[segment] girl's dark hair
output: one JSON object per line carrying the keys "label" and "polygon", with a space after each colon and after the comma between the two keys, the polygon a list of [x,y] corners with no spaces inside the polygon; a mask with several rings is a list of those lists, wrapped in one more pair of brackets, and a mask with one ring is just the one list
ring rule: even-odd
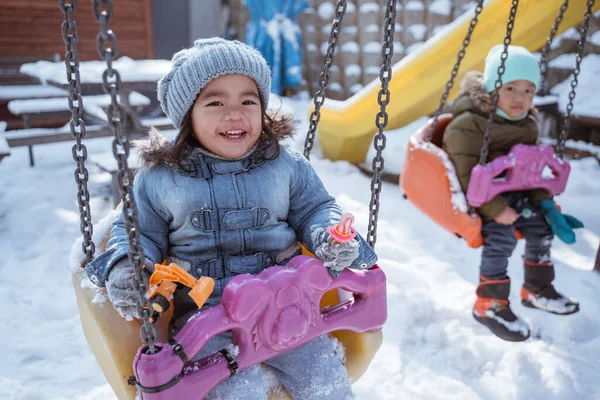
{"label": "girl's dark hair", "polygon": [[[262,129],[261,134],[257,142],[258,146],[256,152],[259,159],[266,160],[276,159],[279,155],[280,150],[279,141],[292,136],[295,127],[295,123],[292,117],[281,115],[277,112],[269,115],[261,101]],[[188,166],[184,166],[182,162],[190,155],[194,148],[199,147],[205,149],[198,141],[195,136],[193,130],[191,113],[193,106],[186,114],[174,143],[170,146],[165,146],[158,150],[162,154],[156,154],[157,158],[169,166],[175,166],[186,172],[191,172]]]}

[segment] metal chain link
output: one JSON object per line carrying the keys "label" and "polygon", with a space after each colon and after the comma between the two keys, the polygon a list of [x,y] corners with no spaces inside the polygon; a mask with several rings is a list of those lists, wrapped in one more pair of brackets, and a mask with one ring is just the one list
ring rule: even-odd
{"label": "metal chain link", "polygon": [[588,0],[583,22],[580,31],[580,38],[578,43],[578,47],[575,67],[573,71],[573,77],[571,81],[571,89],[569,95],[569,99],[564,116],[564,121],[563,128],[559,136],[557,146],[557,156],[561,159],[563,158],[563,154],[566,142],[571,125],[571,114],[573,107],[573,102],[576,94],[575,90],[578,84],[578,77],[580,70],[581,63],[583,58],[584,48],[587,41],[587,34],[589,27],[592,11],[595,1],[593,0]]}
{"label": "metal chain link", "polygon": [[491,135],[491,129],[493,125],[493,119],[496,112],[499,95],[499,90],[502,85],[502,76],[505,71],[505,62],[508,56],[508,46],[510,45],[512,38],[512,31],[514,27],[515,20],[519,1],[517,0],[512,0],[511,7],[506,32],[503,51],[501,55],[501,63],[497,70],[498,76],[494,86],[494,90],[492,93],[492,102],[485,130],[484,134],[484,138],[480,154],[479,164],[484,165],[487,160]]}
{"label": "metal chain link", "polygon": [[92,240],[93,232],[93,226],[90,207],[90,197],[87,185],[89,173],[84,163],[87,159],[87,147],[81,143],[86,134],[86,125],[82,118],[84,108],[81,94],[78,47],[79,31],[73,15],[77,6],[76,0],[67,3],[63,0],[59,0],[59,6],[64,15],[65,19],[62,24],[62,37],[65,44],[65,62],[69,87],[68,103],[72,114],[70,122],[70,131],[76,142],[72,149],[72,156],[78,165],[73,174],[78,187],[77,198],[80,214],[80,230],[83,236],[82,251],[86,255],[84,265],[92,260],[95,250],[95,245]]}
{"label": "metal chain link", "polygon": [[319,77],[319,88],[315,94],[313,100],[315,107],[310,117],[310,123],[305,142],[304,149],[304,156],[310,160],[310,153],[314,145],[315,133],[321,116],[320,109],[325,100],[325,90],[328,84],[329,78],[329,70],[332,65],[341,25],[347,6],[346,0],[338,0],[336,4],[336,11],[329,39],[328,46],[325,57],[323,69]]}
{"label": "metal chain link", "polygon": [[129,251],[128,255],[129,261],[133,264],[135,272],[133,276],[134,284],[139,294],[138,310],[143,320],[140,330],[140,335],[143,341],[148,347],[149,354],[157,351],[154,345],[157,335],[155,327],[149,320],[149,313],[152,308],[146,294],[147,287],[143,274],[143,268],[144,256],[140,238],[140,232],[136,205],[133,192],[133,185],[134,175],[128,165],[130,146],[124,127],[127,118],[124,108],[120,105],[118,96],[121,85],[121,80],[119,72],[113,68],[112,62],[117,54],[117,38],[110,28],[112,17],[112,0],[92,0],[94,17],[101,27],[101,31],[97,38],[98,54],[106,61],[107,67],[103,74],[103,87],[105,91],[112,99],[107,111],[108,120],[114,132],[115,138],[112,145],[114,157],[117,161],[119,170],[117,175],[123,206],[122,212],[128,234]]}
{"label": "metal chain link", "polygon": [[478,0],[474,15],[470,23],[467,33],[462,42],[462,47],[458,54],[457,59],[452,69],[451,76],[447,82],[437,110],[435,112],[433,121],[425,139],[425,141],[430,142],[437,126],[439,117],[441,114],[443,109],[446,104],[450,91],[454,85],[454,81],[458,73],[462,61],[466,53],[466,48],[469,46],[473,32],[477,24],[479,16],[483,8],[483,4],[484,0]]}
{"label": "metal chain link", "polygon": [[542,97],[548,95],[547,69],[547,60],[549,51],[552,43],[557,32],[564,15],[567,9],[569,4],[569,0],[564,0],[556,17],[554,24],[548,37],[545,45],[541,52],[541,55],[539,64],[541,77],[540,78],[540,88],[538,92]]}
{"label": "metal chain link", "polygon": [[383,63],[380,70],[380,74],[381,88],[378,94],[378,103],[380,106],[380,110],[376,116],[375,123],[378,129],[378,133],[374,139],[373,144],[376,151],[376,155],[372,161],[373,177],[371,183],[371,199],[369,207],[369,222],[366,241],[374,249],[377,237],[377,226],[379,209],[380,205],[379,200],[379,195],[381,191],[381,173],[384,168],[384,161],[382,153],[386,146],[386,138],[384,130],[388,123],[388,116],[386,108],[390,100],[390,92],[388,88],[389,83],[392,77],[392,71],[391,62],[393,54],[393,45],[396,15],[396,0],[388,0],[385,16],[384,29],[384,40],[382,48]]}

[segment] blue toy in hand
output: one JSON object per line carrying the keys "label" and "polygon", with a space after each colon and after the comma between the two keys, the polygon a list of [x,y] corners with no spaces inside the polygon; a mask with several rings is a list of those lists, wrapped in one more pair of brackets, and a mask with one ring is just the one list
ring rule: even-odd
{"label": "blue toy in hand", "polygon": [[576,239],[573,229],[585,227],[583,223],[574,217],[560,212],[557,208],[553,200],[547,199],[541,201],[539,205],[543,212],[554,233],[563,241],[568,244],[572,244],[575,243]]}

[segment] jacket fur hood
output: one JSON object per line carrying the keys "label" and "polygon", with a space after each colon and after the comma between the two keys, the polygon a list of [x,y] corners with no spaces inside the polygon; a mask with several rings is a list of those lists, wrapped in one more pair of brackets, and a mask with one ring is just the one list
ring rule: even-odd
{"label": "jacket fur hood", "polygon": [[151,128],[147,139],[135,140],[134,145],[137,149],[139,164],[140,162],[140,167],[150,169],[164,163],[163,154],[163,150],[170,145],[169,141],[161,134],[159,130],[155,128]]}
{"label": "jacket fur hood", "polygon": [[[478,71],[468,71],[462,79],[460,86],[461,92],[454,102],[452,109],[453,114],[457,115],[467,111],[473,112],[487,116],[489,113],[491,108],[492,98],[491,94],[486,92],[483,85],[483,74]],[[538,113],[536,108],[532,107],[529,111],[531,116],[536,120],[538,120]]]}

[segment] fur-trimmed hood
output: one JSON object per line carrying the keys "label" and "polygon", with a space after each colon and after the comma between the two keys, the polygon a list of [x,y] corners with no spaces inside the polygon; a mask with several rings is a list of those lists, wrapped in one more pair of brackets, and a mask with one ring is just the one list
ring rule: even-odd
{"label": "fur-trimmed hood", "polygon": [[134,145],[137,150],[138,158],[141,167],[151,169],[159,165],[164,163],[164,159],[162,157],[162,150],[166,148],[170,145],[169,141],[161,134],[159,130],[153,127],[149,130],[148,138],[134,141]]}
{"label": "fur-trimmed hood", "polygon": [[[491,94],[486,92],[483,85],[483,74],[478,71],[468,71],[462,79],[460,86],[461,92],[452,105],[452,112],[455,116],[468,111],[487,116],[489,113],[491,108],[492,98]],[[532,107],[529,111],[531,116],[536,120],[538,119],[538,113],[536,108]]]}

